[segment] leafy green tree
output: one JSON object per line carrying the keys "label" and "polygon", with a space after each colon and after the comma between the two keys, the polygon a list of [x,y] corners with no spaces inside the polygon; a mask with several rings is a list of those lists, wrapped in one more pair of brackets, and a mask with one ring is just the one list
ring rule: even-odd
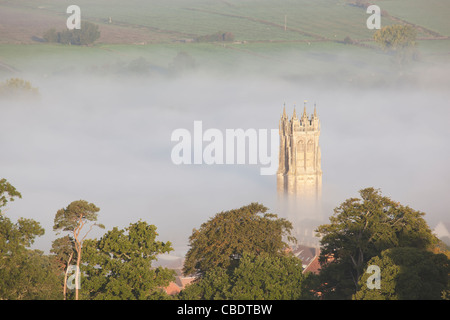
{"label": "leafy green tree", "polygon": [[[56,289],[58,280],[50,258],[43,255],[41,251],[28,249],[34,242],[36,237],[43,235],[45,231],[38,222],[32,219],[20,218],[14,223],[2,212],[0,212],[0,299],[53,299],[57,298]],[[4,207],[16,198],[21,198],[20,192],[5,179],[0,179],[0,208]]]}
{"label": "leafy green tree", "polygon": [[22,198],[22,195],[17,191],[15,187],[10,184],[6,179],[2,178],[1,180],[0,178],[0,216],[2,213],[1,208],[6,206],[8,202],[12,202],[16,198]]}
{"label": "leafy green tree", "polygon": [[263,255],[259,255],[255,257],[245,256],[241,259],[238,267],[233,271],[234,279],[229,298],[241,300],[259,300],[263,299],[280,300],[293,300],[302,298],[302,285],[303,277],[302,270],[303,270],[301,261],[295,257],[290,257]]}
{"label": "leafy green tree", "polygon": [[42,251],[25,249],[17,252],[12,256],[8,257],[0,272],[0,299],[23,300],[50,300],[61,299],[61,293],[59,289],[59,285],[60,279],[56,271],[56,267],[52,258],[46,255],[44,255]]}
{"label": "leafy green tree", "polygon": [[81,24],[80,29],[75,29],[73,30],[75,41],[76,42],[72,44],[83,45],[87,45],[91,44],[97,40],[99,39],[100,35],[99,26],[95,24],[86,21],[82,21]]}
{"label": "leafy green tree", "polygon": [[435,254],[431,252],[415,248],[404,248],[393,248],[383,251],[380,256],[373,257],[368,263],[368,265],[377,265],[381,271],[381,289],[371,289],[367,287],[366,283],[370,274],[366,273],[362,275],[359,283],[360,289],[353,297],[354,299],[377,300],[440,300],[448,285],[450,268],[450,260],[443,254]]}
{"label": "leafy green tree", "polygon": [[76,45],[78,41],[75,38],[74,32],[71,30],[66,29],[62,31],[57,33],[57,42],[62,44],[71,45]]}
{"label": "leafy green tree", "polygon": [[3,262],[8,258],[24,250],[32,245],[36,237],[44,234],[44,230],[37,221],[33,220],[34,219],[19,218],[15,224],[9,218],[4,215],[0,215],[0,253],[3,260],[0,260],[0,271]]}
{"label": "leafy green tree", "polygon": [[55,42],[63,44],[74,45],[88,45],[93,43],[99,39],[100,35],[99,26],[95,24],[86,21],[82,21],[81,24],[80,29],[75,29],[71,30],[65,29],[62,31],[57,32],[54,28],[48,30],[43,34],[43,38],[48,42]]}
{"label": "leafy green tree", "polygon": [[35,273],[27,273],[27,263],[32,255],[28,249],[34,242],[35,238],[44,234],[44,230],[39,223],[31,219],[19,218],[15,224],[9,218],[2,214],[0,217],[0,299],[24,299],[29,298],[28,293],[34,288],[32,288],[38,281]]}
{"label": "leafy green tree", "polygon": [[306,297],[303,291],[303,283],[304,277],[302,273],[302,265],[300,260],[295,257],[276,256],[265,254],[258,255],[244,254],[242,258],[238,261],[238,266],[232,270],[228,270],[218,267],[206,272],[205,276],[198,281],[190,285],[179,294],[179,298],[183,299],[226,300],[260,300],[264,299],[281,300],[292,300]]}
{"label": "leafy green tree", "polygon": [[215,267],[204,274],[202,278],[198,278],[194,282],[190,284],[178,294],[177,298],[181,300],[225,300],[227,299],[232,286],[230,272],[227,270],[219,267]]}
{"label": "leafy green tree", "polygon": [[173,270],[161,267],[153,268],[151,264],[159,254],[167,253],[173,250],[170,242],[156,241],[157,232],[155,225],[150,225],[143,221],[139,221],[126,228],[120,230],[116,227],[106,233],[100,240],[86,240],[84,264],[82,268],[85,275],[82,292],[84,299],[108,300],[112,299],[129,300],[160,299],[165,298],[162,289],[175,279]]}
{"label": "leafy green tree", "polygon": [[[76,282],[79,278],[79,270],[81,262],[83,243],[85,239],[94,226],[104,228],[104,225],[96,223],[98,217],[97,213],[100,209],[93,204],[83,200],[78,200],[71,203],[65,208],[58,210],[55,216],[53,230],[61,232],[69,232],[73,238],[76,255],[76,274],[75,276]],[[76,283],[75,292],[75,299],[78,300],[78,283]],[[89,229],[82,235],[83,228],[89,226]]]}
{"label": "leafy green tree", "polygon": [[190,248],[186,256],[183,272],[187,274],[202,276],[209,270],[218,267],[226,269],[235,265],[246,251],[258,254],[268,253],[274,255],[283,255],[288,246],[284,238],[291,241],[295,240],[291,235],[292,225],[288,220],[280,218],[275,214],[267,213],[268,209],[262,205],[257,203],[254,203],[237,209],[219,213],[205,223],[201,225],[200,229],[194,229],[192,234],[189,239]]}
{"label": "leafy green tree", "polygon": [[323,265],[320,274],[325,297],[348,299],[359,290],[358,282],[365,266],[369,260],[387,249],[397,247],[411,247],[419,249],[428,249],[438,241],[423,218],[424,213],[410,208],[381,195],[380,191],[373,188],[367,188],[360,191],[361,199],[355,198],[348,199],[334,210],[334,215],[330,217],[330,224],[321,225],[317,230],[322,237],[321,242],[322,247],[320,261]]}

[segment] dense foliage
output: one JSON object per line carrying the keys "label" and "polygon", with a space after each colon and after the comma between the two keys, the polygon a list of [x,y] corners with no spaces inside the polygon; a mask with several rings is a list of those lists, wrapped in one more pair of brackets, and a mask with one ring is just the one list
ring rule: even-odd
{"label": "dense foliage", "polygon": [[302,273],[302,265],[300,260],[295,257],[281,256],[275,256],[266,254],[258,255],[244,254],[235,268],[227,269],[217,267],[207,272],[204,276],[181,292],[179,298],[184,299],[207,300],[295,300],[307,297],[303,288],[303,282],[305,277]]}
{"label": "dense foliage", "polygon": [[447,288],[447,284],[450,271],[450,260],[443,254],[435,254],[431,252],[415,248],[405,247],[398,247],[385,250],[378,256],[372,258],[367,265],[376,265],[380,267],[381,273],[381,285],[379,290],[370,290],[365,284],[370,274],[366,273],[361,277],[359,284],[360,289],[353,297],[354,299],[379,300],[440,300],[442,296]]}
{"label": "dense foliage", "polygon": [[173,271],[163,267],[153,268],[151,261],[155,261],[158,254],[168,253],[173,250],[170,242],[165,243],[160,241],[156,241],[156,227],[143,221],[139,221],[124,229],[120,230],[116,227],[109,231],[100,240],[90,240],[86,242],[82,271],[85,276],[85,280],[83,285],[84,299],[104,299],[138,300],[159,298],[163,295],[161,288],[166,287],[174,278]]}
{"label": "dense foliage", "polygon": [[[156,226],[140,220],[123,229],[115,227],[98,239],[86,239],[92,226],[102,226],[97,223],[98,206],[83,200],[75,201],[55,214],[54,229],[67,234],[53,241],[50,256],[30,248],[36,238],[45,233],[38,221],[18,217],[16,223],[7,217],[4,208],[22,194],[5,179],[0,179],[0,299],[78,299],[78,290],[68,286],[69,267],[79,266],[81,280],[80,299],[105,300],[171,299],[202,300],[218,299],[247,300],[278,299],[282,300],[301,299],[362,299],[395,300],[450,299],[450,253],[447,246],[436,239],[423,218],[424,214],[381,195],[379,190],[368,188],[360,191],[361,199],[351,197],[337,207],[329,223],[317,228],[321,235],[321,269],[319,274],[304,274],[301,261],[290,254],[286,240],[294,240],[290,235],[292,227],[290,222],[267,212],[267,208],[257,203],[217,214],[192,233],[184,267],[186,274],[194,274],[198,277],[175,297],[169,297],[164,290],[174,278],[174,272],[166,268],[152,266],[158,255],[173,251],[171,243],[157,240]],[[369,266],[377,266],[380,271],[380,288],[369,287]]]}
{"label": "dense foliage", "polygon": [[206,271],[219,267],[226,269],[235,265],[245,252],[251,252],[258,255],[265,253],[273,255],[283,255],[289,246],[285,241],[285,237],[289,240],[294,240],[291,235],[292,225],[287,219],[278,218],[276,214],[267,213],[268,209],[262,205],[257,203],[253,203],[235,210],[225,211],[217,214],[207,222],[203,223],[199,229],[194,229],[192,234],[189,239],[190,247],[185,259],[184,270],[184,274],[194,274],[202,277]]}
{"label": "dense foliage", "polygon": [[323,225],[318,228],[318,232],[322,235],[321,243],[322,247],[320,259],[323,265],[321,273],[323,286],[321,289],[326,297],[348,299],[360,289],[358,282],[369,260],[379,255],[385,250],[398,247],[410,247],[422,250],[429,249],[436,244],[437,240],[423,218],[424,213],[412,209],[381,195],[380,191],[373,188],[367,188],[360,191],[361,199],[355,198],[348,199],[335,209],[335,213],[330,219],[330,224]]}
{"label": "dense foliage", "polygon": [[66,29],[62,31],[57,31],[53,28],[48,30],[44,33],[43,37],[47,42],[58,43],[69,45],[88,45],[94,42],[99,39],[100,33],[98,25],[86,21],[82,21],[80,29],[74,29],[72,30]]}

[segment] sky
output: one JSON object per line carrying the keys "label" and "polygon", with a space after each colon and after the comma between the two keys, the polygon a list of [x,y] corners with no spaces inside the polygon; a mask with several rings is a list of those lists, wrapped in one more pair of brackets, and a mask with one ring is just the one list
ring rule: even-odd
{"label": "sky", "polygon": [[306,104],[308,114],[312,113],[315,103],[321,123],[320,145],[322,156],[323,184],[322,205],[327,216],[345,199],[358,196],[358,190],[368,187],[379,188],[385,196],[426,213],[426,219],[432,228],[440,221],[449,222],[450,196],[449,142],[450,98],[448,73],[436,71],[436,78],[429,71],[417,73],[421,83],[410,86],[378,87],[332,84],[322,79],[315,81],[293,80],[259,73],[222,76],[202,70],[175,78],[104,77],[80,73],[72,76],[30,77],[40,90],[40,101],[0,101],[0,147],[0,176],[7,179],[22,194],[22,198],[8,204],[6,214],[13,220],[22,217],[36,219],[46,229],[45,235],[36,239],[34,247],[47,252],[56,236],[52,229],[55,213],[71,202],[82,199],[95,204],[100,208],[98,220],[107,230],[94,230],[90,235],[95,238],[116,226],[123,228],[141,219],[157,226],[160,241],[171,241],[177,255],[187,251],[188,238],[191,232],[219,212],[238,208],[253,202],[263,203],[272,213],[277,213],[276,175],[264,176],[260,174],[261,165],[175,165],[171,159],[171,152],[176,143],[170,140],[172,132],[181,127],[193,132],[194,121],[202,121],[203,129],[277,129],[284,105],[290,118],[295,105],[298,114]]}

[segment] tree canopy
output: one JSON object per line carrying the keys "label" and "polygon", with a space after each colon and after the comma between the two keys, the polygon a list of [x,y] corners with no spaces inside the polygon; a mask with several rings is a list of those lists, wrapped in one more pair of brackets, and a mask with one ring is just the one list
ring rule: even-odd
{"label": "tree canopy", "polygon": [[407,25],[389,25],[391,26],[386,26],[374,33],[374,39],[384,50],[388,50],[394,51],[403,49],[417,45],[416,44],[416,37],[417,33],[414,27]]}
{"label": "tree canopy", "polygon": [[[58,298],[58,280],[57,275],[53,270],[53,261],[48,257],[43,255],[42,251],[29,249],[37,237],[43,235],[45,231],[38,222],[32,219],[18,218],[15,223],[3,213],[0,213],[0,300],[5,299],[53,299]],[[5,206],[9,201],[13,201],[15,197],[21,197],[20,193],[9,183],[4,179],[0,179],[0,208]]]}
{"label": "tree canopy", "polygon": [[417,44],[416,40],[417,32],[415,28],[409,25],[391,25],[382,28],[374,33],[374,41],[381,46],[384,51],[392,55],[395,63],[399,66],[402,66],[411,59],[416,59],[420,56],[417,50]]}
{"label": "tree canopy", "polygon": [[209,220],[201,225],[200,229],[194,229],[192,234],[189,239],[190,250],[187,252],[183,272],[186,274],[202,276],[207,271],[217,267],[226,269],[235,265],[245,252],[252,252],[256,254],[261,254],[266,253],[276,255],[282,255],[289,246],[284,239],[295,240],[291,235],[292,225],[288,220],[280,218],[275,214],[267,213],[268,209],[262,205],[257,203],[252,204],[236,209],[219,213]]}
{"label": "tree canopy", "polygon": [[304,298],[302,266],[301,262],[297,257],[277,256],[265,254],[257,255],[253,255],[245,253],[239,261],[237,267],[229,270],[218,267],[207,272],[204,277],[190,285],[180,293],[180,299],[211,300],[265,300],[269,299],[278,300],[292,300]]}
{"label": "tree canopy", "polygon": [[80,29],[74,29],[72,30],[66,29],[62,31],[57,31],[53,28],[48,30],[44,33],[43,38],[48,42],[54,42],[63,44],[76,45],[87,45],[91,44],[97,40],[100,36],[99,26],[95,24],[91,23],[87,21],[82,21]]}
{"label": "tree canopy", "polygon": [[411,247],[419,249],[429,249],[437,240],[423,218],[424,213],[410,208],[381,195],[380,191],[373,188],[367,188],[360,191],[361,199],[355,198],[348,199],[334,210],[334,215],[330,217],[330,223],[319,226],[318,231],[322,237],[321,242],[322,247],[320,260],[323,265],[321,273],[322,281],[327,286],[323,288],[324,292],[335,298],[350,298],[359,288],[358,282],[368,261],[374,257],[380,255],[382,251],[395,247]]}
{"label": "tree canopy", "polygon": [[[96,223],[98,216],[97,212],[101,210],[93,204],[84,200],[72,201],[66,208],[58,210],[55,216],[53,229],[56,231],[64,231],[69,232],[73,240],[73,243],[76,254],[76,278],[75,299],[78,300],[78,294],[79,286],[78,282],[79,278],[79,271],[81,263],[83,243],[93,226],[97,226],[104,229],[104,225]],[[89,229],[86,231],[82,229],[89,224]],[[84,234],[81,234],[83,230]]]}
{"label": "tree canopy", "polygon": [[14,186],[9,183],[6,179],[2,178],[1,180],[0,178],[0,214],[2,213],[1,208],[6,206],[8,202],[14,201],[15,198],[20,198],[23,196],[16,189]]}
{"label": "tree canopy", "polygon": [[153,268],[151,264],[156,259],[158,254],[168,253],[173,250],[170,242],[156,241],[157,232],[155,225],[150,225],[143,221],[138,221],[121,230],[116,227],[109,231],[99,240],[87,240],[85,246],[82,270],[84,271],[86,279],[83,283],[82,296],[87,299],[104,299],[141,300],[161,297],[161,288],[168,285],[174,278],[173,271],[163,267]]}
{"label": "tree canopy", "polygon": [[365,285],[369,276],[368,272],[362,275],[359,283],[360,289],[353,297],[354,299],[381,300],[437,300],[441,298],[448,286],[450,267],[450,260],[443,254],[435,254],[431,252],[415,248],[405,247],[387,249],[383,251],[380,256],[373,257],[368,263],[368,265],[377,265],[381,271],[381,277],[380,281],[381,285],[379,290],[372,290]]}

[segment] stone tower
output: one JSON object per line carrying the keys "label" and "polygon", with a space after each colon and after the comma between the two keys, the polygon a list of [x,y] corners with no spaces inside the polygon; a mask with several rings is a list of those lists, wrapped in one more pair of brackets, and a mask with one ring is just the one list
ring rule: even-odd
{"label": "stone tower", "polygon": [[280,147],[279,154],[279,166],[277,174],[277,188],[279,193],[298,196],[307,199],[312,199],[319,200],[321,195],[322,182],[321,155],[319,144],[320,128],[320,121],[317,115],[316,107],[314,107],[314,112],[310,117],[306,114],[306,105],[300,119],[298,118],[294,107],[293,117],[289,120],[284,109],[279,124]]}

